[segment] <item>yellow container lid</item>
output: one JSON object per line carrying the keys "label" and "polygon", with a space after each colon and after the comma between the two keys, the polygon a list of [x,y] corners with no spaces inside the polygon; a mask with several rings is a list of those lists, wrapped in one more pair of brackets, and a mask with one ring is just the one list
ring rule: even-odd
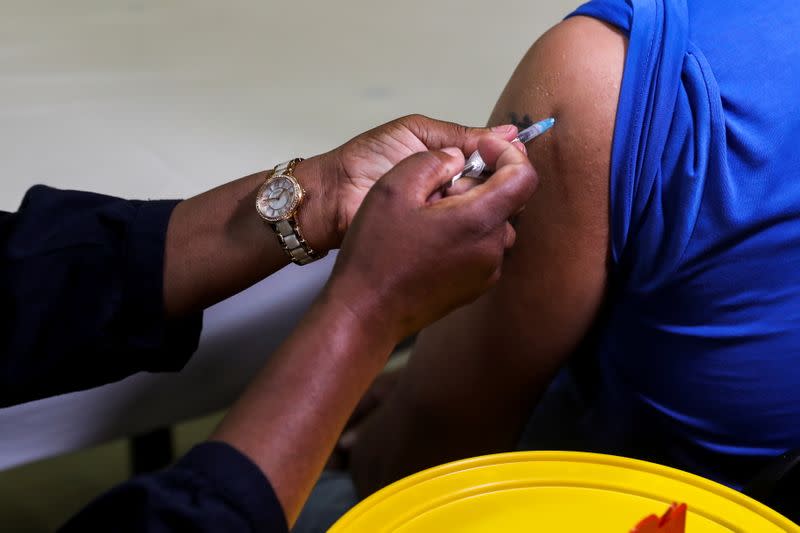
{"label": "yellow container lid", "polygon": [[734,490],[703,478],[678,470],[642,461],[612,456],[575,452],[514,452],[467,459],[429,469],[399,481],[370,496],[347,513],[329,531],[333,533],[378,533],[382,532],[429,533],[468,532],[627,533],[649,514],[662,515],[673,501],[688,504],[686,533],[750,532],[757,533],[800,532],[800,527],[764,505]]}

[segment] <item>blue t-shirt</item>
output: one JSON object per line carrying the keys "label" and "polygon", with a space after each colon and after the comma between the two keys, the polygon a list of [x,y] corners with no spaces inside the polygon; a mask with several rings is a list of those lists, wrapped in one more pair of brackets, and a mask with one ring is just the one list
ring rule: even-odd
{"label": "blue t-shirt", "polygon": [[800,2],[732,0],[594,0],[573,13],[597,18],[617,27],[630,38],[613,140],[610,192],[613,294],[599,352],[602,379],[596,404],[583,429],[597,451],[636,455],[678,466],[736,487],[746,482],[766,459],[800,445],[800,112]]}

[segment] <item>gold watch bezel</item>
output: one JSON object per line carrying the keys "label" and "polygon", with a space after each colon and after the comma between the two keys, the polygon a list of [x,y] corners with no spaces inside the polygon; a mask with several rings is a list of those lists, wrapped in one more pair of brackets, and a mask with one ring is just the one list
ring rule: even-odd
{"label": "gold watch bezel", "polygon": [[[301,185],[293,175],[286,173],[273,175],[262,184],[257,191],[255,203],[257,214],[264,220],[273,224],[281,221],[293,219],[296,214],[305,197],[305,192]],[[264,195],[266,190],[270,184],[283,179],[287,180],[292,183],[294,194],[288,211],[282,217],[270,217],[264,214],[259,206],[259,202]]]}

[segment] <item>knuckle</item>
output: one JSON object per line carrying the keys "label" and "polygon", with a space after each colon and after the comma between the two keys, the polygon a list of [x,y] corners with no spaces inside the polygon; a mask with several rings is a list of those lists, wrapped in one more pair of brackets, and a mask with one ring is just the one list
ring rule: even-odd
{"label": "knuckle", "polygon": [[516,166],[518,172],[528,181],[535,179],[536,175],[535,169],[528,159],[526,158],[518,162]]}
{"label": "knuckle", "polygon": [[509,166],[511,170],[517,179],[518,182],[523,183],[528,183],[531,178],[531,172],[533,167],[527,159],[521,159],[523,160],[516,161],[510,164]]}
{"label": "knuckle", "polygon": [[421,125],[428,119],[424,115],[418,114],[408,114],[397,121],[405,125],[410,125],[414,126]]}
{"label": "knuckle", "polygon": [[419,166],[418,171],[424,175],[444,175],[447,169],[447,165],[441,156],[433,152],[428,151],[424,152],[420,152],[412,156],[416,159]]}
{"label": "knuckle", "polygon": [[372,188],[371,192],[377,197],[385,201],[393,201],[398,195],[397,186],[389,180],[379,180]]}
{"label": "knuckle", "polygon": [[538,173],[534,167],[530,164],[528,171],[529,194],[532,195],[538,187],[540,179]]}
{"label": "knuckle", "polygon": [[508,183],[508,195],[514,200],[521,205],[525,203],[533,195],[538,183],[538,178],[535,171],[531,165],[526,162],[525,164],[521,163],[513,166],[514,179]]}
{"label": "knuckle", "polygon": [[492,246],[496,246],[498,243],[502,245],[504,238],[504,233],[502,230],[501,224],[492,217],[492,220],[483,220],[483,231],[485,236],[492,244]]}
{"label": "knuckle", "polygon": [[519,208],[522,208],[531,198],[535,192],[538,186],[538,179],[535,173],[532,169],[530,169],[524,173],[522,179],[517,196],[518,200]]}
{"label": "knuckle", "polygon": [[463,227],[466,232],[474,238],[480,241],[484,241],[485,237],[492,233],[493,226],[485,217],[477,216],[468,216],[463,224]]}
{"label": "knuckle", "polygon": [[461,124],[457,123],[448,123],[452,129],[452,133],[458,138],[462,138],[467,136],[470,132],[470,128]]}

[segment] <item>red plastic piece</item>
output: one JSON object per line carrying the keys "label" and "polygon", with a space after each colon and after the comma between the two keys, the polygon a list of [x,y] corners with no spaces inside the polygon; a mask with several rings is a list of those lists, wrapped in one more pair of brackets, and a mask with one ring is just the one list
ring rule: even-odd
{"label": "red plastic piece", "polygon": [[647,517],[631,530],[630,533],[685,533],[685,528],[687,505],[681,504],[673,503],[663,516],[660,518],[654,514]]}

